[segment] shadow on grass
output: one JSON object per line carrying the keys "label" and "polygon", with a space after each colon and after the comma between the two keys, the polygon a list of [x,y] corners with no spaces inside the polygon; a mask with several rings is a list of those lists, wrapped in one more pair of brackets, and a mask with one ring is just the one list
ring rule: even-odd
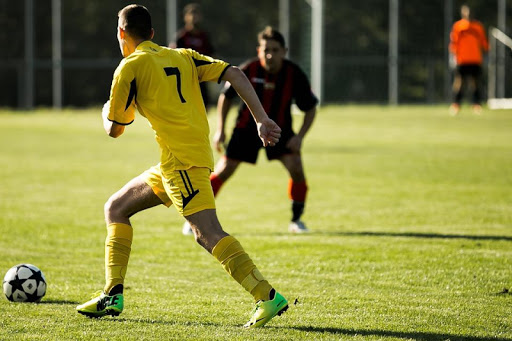
{"label": "shadow on grass", "polygon": [[[304,237],[311,236],[340,236],[382,237],[395,237],[414,238],[437,239],[458,239],[479,240],[508,241],[512,241],[512,236],[481,235],[463,235],[449,234],[427,233],[405,232],[383,232],[361,231],[357,232],[353,231],[320,231],[316,230],[303,234],[296,234],[292,236]],[[284,232],[277,232],[275,233],[238,233],[237,236],[243,235],[288,236],[292,235]]]}
{"label": "shadow on grass", "polygon": [[396,233],[390,232],[371,232],[367,231],[355,232],[345,232],[341,231],[339,232],[318,232],[318,234],[338,235],[351,236],[366,236],[389,237],[401,237],[416,238],[439,239],[458,239],[481,240],[495,240],[512,241],[512,236],[505,236],[483,235],[463,235],[449,234],[427,233],[403,232]]}
{"label": "shadow on grass", "polygon": [[75,305],[79,304],[79,302],[66,300],[45,299],[43,297],[43,300],[37,304],[47,304],[64,305]]}
{"label": "shadow on grass", "polygon": [[423,332],[406,332],[379,330],[354,330],[342,328],[303,326],[298,326],[294,327],[288,327],[291,329],[308,332],[337,334],[335,335],[343,334],[347,336],[370,336],[385,337],[404,338],[418,340],[426,340],[431,341],[431,340],[470,341],[512,341],[512,339],[508,338],[485,337],[467,336],[462,336],[450,334],[443,334]]}
{"label": "shadow on grass", "polygon": [[[289,329],[306,332],[314,333],[329,334],[333,336],[342,337],[342,335],[349,336],[373,336],[382,337],[405,338],[409,339],[430,341],[437,340],[464,341],[512,341],[510,338],[483,337],[469,336],[462,336],[450,334],[445,334],[422,332],[406,332],[379,330],[359,330],[342,328],[326,327],[302,326],[276,327],[278,326],[265,326],[265,328],[278,330]],[[180,321],[171,321],[147,319],[135,318],[113,318],[111,319],[103,319],[102,322],[113,322],[121,323],[126,322],[137,323],[141,323],[153,325],[177,325],[195,327],[210,327],[223,328],[227,325],[212,322]],[[245,330],[241,325],[232,325],[228,327],[239,328]]]}
{"label": "shadow on grass", "polygon": [[[132,323],[140,323],[154,325],[175,325],[195,327],[215,327],[217,328],[226,327],[226,325],[212,322],[183,321],[179,321],[173,320],[174,321],[140,318],[124,318],[114,317],[110,319],[103,319],[102,321],[116,322],[121,323],[127,322]],[[229,327],[240,327],[240,325],[232,325]]]}

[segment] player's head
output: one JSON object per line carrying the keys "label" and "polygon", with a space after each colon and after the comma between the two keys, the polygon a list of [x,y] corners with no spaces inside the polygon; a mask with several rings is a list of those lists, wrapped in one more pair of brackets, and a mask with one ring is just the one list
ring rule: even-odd
{"label": "player's head", "polygon": [[262,66],[270,73],[277,73],[281,68],[282,64],[287,52],[283,35],[279,32],[268,25],[265,29],[258,34],[258,42],[259,44],[257,49],[258,53],[258,57]]}
{"label": "player's head", "polygon": [[469,19],[470,17],[470,7],[468,5],[464,4],[463,6],[462,4],[460,11],[461,9],[461,17],[465,19]]}
{"label": "player's head", "polygon": [[183,17],[186,25],[190,25],[193,26],[197,25],[201,20],[202,19],[201,8],[199,4],[195,3],[190,3],[185,6],[183,10]]}
{"label": "player's head", "polygon": [[124,57],[126,57],[133,52],[134,48],[141,42],[147,40],[152,40],[154,33],[152,26],[150,14],[146,7],[139,5],[133,4],[125,7],[118,12],[118,30],[117,35],[121,51]]}

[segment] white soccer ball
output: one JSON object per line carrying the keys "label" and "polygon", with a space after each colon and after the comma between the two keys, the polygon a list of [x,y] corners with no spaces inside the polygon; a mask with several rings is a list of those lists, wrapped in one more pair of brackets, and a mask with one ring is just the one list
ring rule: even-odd
{"label": "white soccer ball", "polygon": [[8,300],[15,302],[39,302],[45,294],[47,285],[43,272],[35,266],[31,264],[19,264],[8,270],[3,280],[3,291]]}

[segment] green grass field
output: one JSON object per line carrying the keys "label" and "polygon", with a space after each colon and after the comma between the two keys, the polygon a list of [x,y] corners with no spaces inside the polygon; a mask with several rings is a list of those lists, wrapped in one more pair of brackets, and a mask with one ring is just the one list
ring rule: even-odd
{"label": "green grass field", "polygon": [[[125,311],[117,318],[90,319],[75,313],[75,306],[103,287],[103,257],[106,232],[103,220],[103,204],[114,191],[158,160],[158,148],[144,119],[139,117],[120,139],[110,139],[103,131],[99,110],[39,110],[34,113],[0,111],[0,274],[19,263],[32,263],[44,270],[48,283],[48,291],[41,304],[19,304],[0,299],[0,340],[187,340],[512,340],[512,295],[506,291],[512,287],[512,111],[484,111],[483,116],[475,116],[465,107],[459,117],[448,117],[446,106],[331,106],[322,108],[304,144],[304,160],[310,189],[304,218],[313,232],[307,235],[289,235],[286,228],[290,217],[286,173],[279,163],[268,163],[262,153],[257,167],[244,165],[222,189],[218,198],[218,214],[225,229],[239,239],[262,272],[292,304],[287,313],[271,321],[264,329],[242,330],[253,307],[252,298],[225,273],[221,266],[189,237],[181,235],[182,219],[173,208],[158,207],[133,216],[134,240],[125,291]],[[211,113],[212,131],[215,120]]]}

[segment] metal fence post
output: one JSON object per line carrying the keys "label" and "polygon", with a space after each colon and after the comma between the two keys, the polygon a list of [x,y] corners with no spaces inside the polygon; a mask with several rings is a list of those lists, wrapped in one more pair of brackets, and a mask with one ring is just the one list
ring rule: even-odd
{"label": "metal fence post", "polygon": [[54,109],[61,109],[63,102],[62,71],[62,46],[61,11],[61,0],[52,0],[52,73],[53,105]]}
{"label": "metal fence post", "polygon": [[177,0],[167,0],[166,5],[166,17],[167,43],[169,43],[175,41],[177,32],[178,22],[177,17],[178,19],[177,8]]}
{"label": "metal fence post", "polygon": [[34,13],[34,4],[33,0],[25,0],[25,16],[24,20],[25,32],[25,45],[24,68],[25,66],[24,75],[24,107],[27,109],[32,109],[34,105],[34,27],[33,23]]}
{"label": "metal fence post", "polygon": [[388,80],[388,98],[389,104],[394,105],[398,104],[398,70],[399,48],[399,0],[389,0],[389,41],[388,64],[389,73]]}
{"label": "metal fence post", "polygon": [[312,86],[321,104],[323,97],[323,79],[322,75],[323,67],[323,0],[311,0],[312,10],[312,24],[311,47],[312,52],[311,65],[311,76]]}
{"label": "metal fence post", "polygon": [[[506,97],[505,94],[505,45],[499,43],[499,47],[497,46],[497,68],[496,77],[497,77],[496,84],[496,98],[502,98]],[[497,10],[498,16],[497,21],[498,25],[498,29],[503,32],[506,32],[506,0],[498,0],[498,6]]]}
{"label": "metal fence post", "polygon": [[290,46],[290,36],[289,32],[290,28],[290,19],[289,21],[290,12],[289,8],[290,4],[290,0],[279,0],[279,30],[282,34],[288,47],[289,50]]}

